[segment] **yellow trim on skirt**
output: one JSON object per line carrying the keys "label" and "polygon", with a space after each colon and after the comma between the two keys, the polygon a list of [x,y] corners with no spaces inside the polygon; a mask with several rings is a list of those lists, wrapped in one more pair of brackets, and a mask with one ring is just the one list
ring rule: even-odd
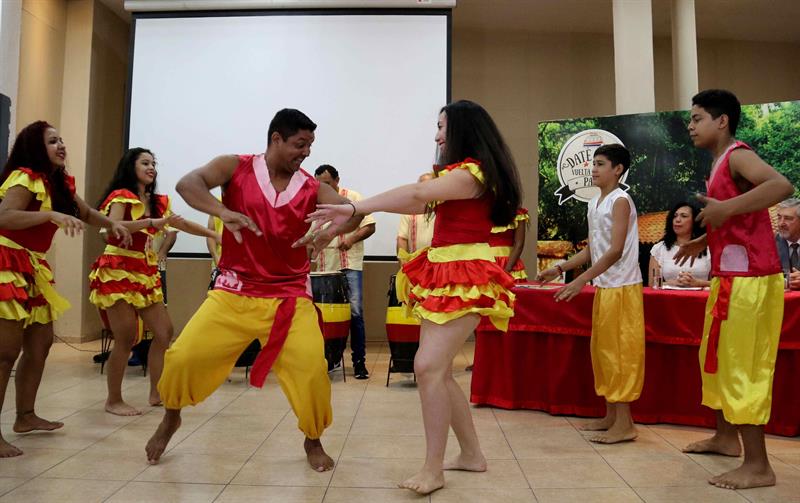
{"label": "yellow trim on skirt", "polygon": [[612,288],[597,288],[594,297],[592,316],[592,333],[590,346],[596,393],[611,403],[626,403],[634,401],[640,396],[644,380],[645,356],[645,330],[643,304],[643,286],[641,283]]}
{"label": "yellow trim on skirt", "polygon": [[703,371],[709,334],[712,320],[711,312],[719,292],[719,278],[712,278],[710,295],[707,304],[703,336],[699,353],[703,392],[702,404],[713,409],[722,411],[726,420],[733,424],[763,425],[769,421],[771,409],[773,380],[784,311],[784,279],[782,273],[768,276],[752,277],[734,277],[733,282],[727,320],[722,320],[717,355],[719,368],[715,374],[709,374]]}

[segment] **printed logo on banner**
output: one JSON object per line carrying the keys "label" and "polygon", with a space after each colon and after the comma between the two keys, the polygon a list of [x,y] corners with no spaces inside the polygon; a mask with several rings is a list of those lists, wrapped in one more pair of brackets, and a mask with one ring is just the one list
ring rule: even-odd
{"label": "printed logo on banner", "polygon": [[[599,129],[589,129],[577,133],[565,142],[559,154],[557,164],[557,170],[560,186],[554,194],[559,198],[558,204],[562,205],[571,198],[587,203],[595,196],[599,194],[599,188],[592,185],[592,178],[591,174],[593,154],[596,149],[603,145],[615,143],[622,144],[619,138],[607,131]],[[626,191],[630,188],[624,182],[629,172],[625,172],[620,181],[620,187]]]}

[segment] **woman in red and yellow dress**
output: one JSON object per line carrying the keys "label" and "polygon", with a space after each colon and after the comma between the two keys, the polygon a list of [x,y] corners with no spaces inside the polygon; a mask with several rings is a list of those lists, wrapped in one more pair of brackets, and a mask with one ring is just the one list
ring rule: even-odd
{"label": "woman in red and yellow dress", "polygon": [[[486,461],[481,451],[466,397],[452,375],[452,361],[482,317],[504,332],[513,311],[513,278],[498,265],[489,244],[492,227],[511,225],[521,201],[519,178],[513,159],[494,122],[483,108],[469,101],[460,101],[444,106],[439,116],[436,140],[444,168],[438,170],[435,180],[399,187],[374,197],[341,205],[320,205],[318,210],[310,215],[312,219],[340,224],[353,215],[384,211],[403,214],[417,214],[432,206],[436,219],[431,247],[417,251],[403,266],[397,278],[397,295],[421,321],[420,346],[415,359],[415,371],[419,387],[426,438],[426,462],[417,474],[401,483],[401,486],[425,495],[444,486],[443,469],[486,471]],[[461,448],[460,455],[445,464],[443,460],[449,427],[454,429]]]}
{"label": "woman in red and yellow dress", "polygon": [[[35,414],[34,406],[46,359],[53,341],[53,321],[69,307],[69,303],[54,290],[53,274],[45,258],[55,233],[61,227],[68,236],[78,235],[84,228],[84,222],[108,228],[121,242],[130,243],[130,233],[123,227],[92,209],[75,193],[74,178],[66,171],[66,148],[56,129],[44,121],[37,121],[24,128],[18,135],[0,178],[0,317],[0,412],[11,371],[18,356],[22,353],[16,372],[16,419],[12,429],[18,433],[62,428],[63,423],[42,419]],[[21,455],[22,451],[4,440],[0,433],[0,458]]]}
{"label": "woman in red and yellow dress", "polygon": [[492,227],[489,243],[499,265],[514,278],[515,282],[524,282],[528,279],[524,264],[520,257],[524,248],[524,242],[526,234],[526,228],[530,221],[528,210],[524,208],[519,208],[515,218],[510,225]]}
{"label": "woman in red and yellow dress", "polygon": [[153,237],[168,226],[200,236],[217,238],[216,234],[202,226],[184,220],[171,212],[169,196],[156,193],[156,162],[151,151],[141,148],[128,149],[120,160],[113,178],[107,189],[99,209],[112,220],[121,222],[133,235],[133,244],[123,248],[115,238],[110,238],[102,255],[95,261],[90,274],[90,301],[100,309],[106,310],[114,339],[114,345],[108,361],[106,412],[118,415],[139,415],[141,411],[125,403],[122,397],[121,386],[131,349],[137,341],[139,335],[138,316],[154,335],[147,355],[151,381],[149,405],[160,405],[160,398],[156,387],[163,368],[164,354],[173,336],[173,327],[164,304],[158,265],[158,255],[152,247]]}

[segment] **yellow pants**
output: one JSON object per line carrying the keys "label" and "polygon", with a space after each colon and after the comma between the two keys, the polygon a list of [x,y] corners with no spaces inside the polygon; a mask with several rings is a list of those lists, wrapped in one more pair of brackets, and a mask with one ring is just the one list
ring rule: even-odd
{"label": "yellow pants", "polygon": [[726,421],[735,424],[762,425],[768,422],[771,410],[773,378],[783,317],[784,299],[784,281],[781,273],[768,276],[734,278],[730,298],[727,320],[722,321],[717,353],[718,369],[714,374],[705,373],[704,368],[708,339],[712,321],[711,312],[719,293],[719,279],[712,278],[711,290],[707,304],[703,336],[699,353],[702,382],[702,404],[716,410],[722,410]]}
{"label": "yellow pants", "polygon": [[[247,297],[219,290],[210,291],[207,298],[190,320],[176,341],[166,352],[163,373],[157,386],[165,408],[177,409],[202,402],[226,380],[239,356],[254,339],[258,339],[263,347],[266,343],[280,299]],[[324,343],[312,301],[299,297],[288,336],[272,368],[298,420],[298,427],[309,439],[318,439],[332,422],[331,390],[324,353]]]}
{"label": "yellow pants", "polygon": [[611,403],[635,401],[640,396],[644,381],[645,351],[645,337],[642,283],[613,288],[597,288],[594,299],[592,317],[591,354],[596,393]]}

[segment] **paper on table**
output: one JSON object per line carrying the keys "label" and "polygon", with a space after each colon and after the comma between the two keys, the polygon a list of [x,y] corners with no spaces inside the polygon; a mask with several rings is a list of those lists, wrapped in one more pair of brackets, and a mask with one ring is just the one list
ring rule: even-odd
{"label": "paper on table", "polygon": [[703,290],[703,287],[684,287],[669,285],[664,285],[660,288],[666,290],[694,290],[696,291]]}

